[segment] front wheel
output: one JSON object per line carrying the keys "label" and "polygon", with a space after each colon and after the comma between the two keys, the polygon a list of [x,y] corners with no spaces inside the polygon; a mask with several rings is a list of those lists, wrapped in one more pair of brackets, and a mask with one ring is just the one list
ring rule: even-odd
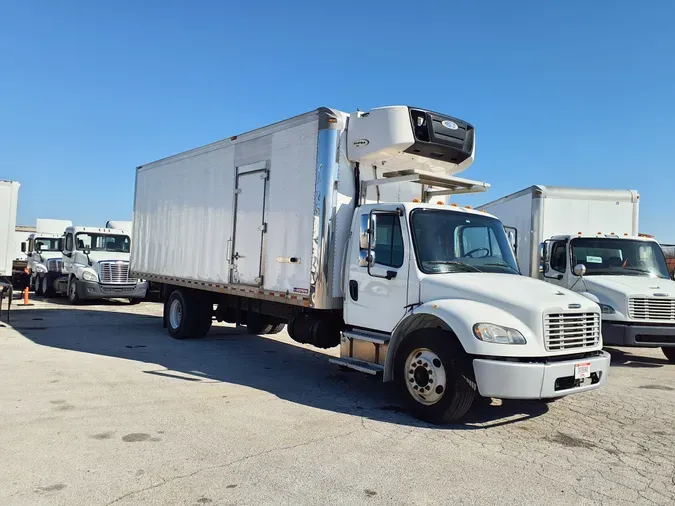
{"label": "front wheel", "polygon": [[80,302],[80,298],[77,289],[77,281],[75,278],[71,278],[68,287],[68,299],[71,305],[75,305]]}
{"label": "front wheel", "polygon": [[212,320],[213,306],[210,299],[199,294],[187,291],[185,292],[177,289],[172,292],[167,301],[165,307],[166,321],[169,334],[176,339],[196,338],[205,336],[208,332],[211,326]]}
{"label": "front wheel", "polygon": [[44,297],[52,297],[53,295],[53,288],[47,275],[46,275],[42,277],[41,282],[41,292]]}
{"label": "front wheel", "polygon": [[132,305],[136,305],[142,302],[142,299],[138,298],[129,298],[129,304]]}
{"label": "front wheel", "polygon": [[43,276],[42,278],[38,275],[35,280],[35,287],[34,294],[37,296],[43,296],[44,294],[43,289],[43,285],[42,281],[44,278]]}
{"label": "front wheel", "polygon": [[429,422],[441,424],[459,420],[469,411],[476,395],[476,384],[469,359],[452,333],[438,329],[420,329],[405,337],[396,353],[395,362],[395,379],[399,393],[416,417]]}
{"label": "front wheel", "polygon": [[662,347],[662,350],[664,354],[670,362],[675,363],[675,347]]}

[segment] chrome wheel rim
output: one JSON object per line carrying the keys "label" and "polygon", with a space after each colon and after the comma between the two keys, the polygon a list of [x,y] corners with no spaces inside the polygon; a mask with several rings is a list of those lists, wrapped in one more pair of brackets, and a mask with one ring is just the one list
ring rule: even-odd
{"label": "chrome wheel rim", "polygon": [[412,351],[409,355],[405,363],[405,369],[404,373],[407,389],[411,396],[418,402],[424,405],[432,405],[440,401],[446,392],[447,386],[446,371],[441,359],[438,355],[429,349],[425,348],[419,348]]}
{"label": "chrome wheel rim", "polygon": [[76,296],[76,290],[77,290],[75,282],[72,282],[72,280],[69,289],[69,295],[71,300],[74,300]]}
{"label": "chrome wheel rim", "polygon": [[175,299],[171,303],[169,311],[169,316],[170,324],[173,329],[178,329],[181,323],[183,315],[182,305],[179,300]]}

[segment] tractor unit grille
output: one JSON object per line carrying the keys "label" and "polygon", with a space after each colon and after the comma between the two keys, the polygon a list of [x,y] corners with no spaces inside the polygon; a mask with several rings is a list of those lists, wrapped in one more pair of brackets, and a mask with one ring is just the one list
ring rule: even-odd
{"label": "tractor unit grille", "polygon": [[629,317],[638,320],[658,320],[675,321],[675,298],[659,298],[631,297],[629,300]]}
{"label": "tractor unit grille", "polygon": [[54,258],[56,259],[48,259],[47,262],[47,267],[49,272],[56,272],[60,273],[61,271],[62,261],[63,260],[59,259]]}
{"label": "tractor unit grille", "polygon": [[99,262],[99,278],[101,283],[114,284],[130,284],[129,275],[129,261],[111,261],[105,262]]}
{"label": "tractor unit grille", "polygon": [[596,346],[600,340],[600,313],[553,313],[545,315],[544,326],[544,332],[545,344],[547,351],[555,351]]}

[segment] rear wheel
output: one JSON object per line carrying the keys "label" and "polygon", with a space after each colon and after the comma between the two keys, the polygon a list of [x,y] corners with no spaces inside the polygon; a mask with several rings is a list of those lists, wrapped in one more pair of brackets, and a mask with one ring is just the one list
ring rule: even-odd
{"label": "rear wheel", "polygon": [[469,411],[476,395],[476,385],[469,358],[451,333],[438,329],[421,329],[412,333],[403,340],[396,354],[395,361],[395,379],[399,393],[416,417],[432,423],[447,423],[459,420]]}
{"label": "rear wheel", "polygon": [[212,321],[212,306],[209,299],[198,294],[187,292],[180,290],[175,290],[170,296],[166,303],[166,321],[169,334],[176,339],[195,338],[202,337],[209,331]]}
{"label": "rear wheel", "polygon": [[662,347],[662,351],[669,361],[675,363],[675,347]]}
{"label": "rear wheel", "polygon": [[280,323],[275,325],[274,325],[270,331],[269,334],[277,334],[283,331],[284,328],[286,324],[284,323]]}

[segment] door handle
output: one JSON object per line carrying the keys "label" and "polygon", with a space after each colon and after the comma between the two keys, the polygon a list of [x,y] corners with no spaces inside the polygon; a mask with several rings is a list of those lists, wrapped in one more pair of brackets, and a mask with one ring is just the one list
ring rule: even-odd
{"label": "door handle", "polygon": [[354,301],[358,301],[358,282],[354,280],[350,280],[349,283],[349,290],[350,296]]}

